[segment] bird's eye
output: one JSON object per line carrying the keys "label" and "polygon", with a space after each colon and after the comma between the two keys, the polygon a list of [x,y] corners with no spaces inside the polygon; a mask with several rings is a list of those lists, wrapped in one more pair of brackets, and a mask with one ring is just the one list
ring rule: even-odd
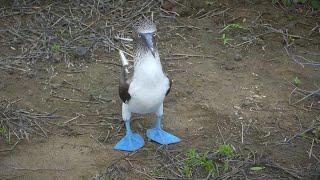
{"label": "bird's eye", "polygon": [[138,35],[139,39],[141,36],[139,33]]}
{"label": "bird's eye", "polygon": [[154,38],[156,35],[156,33],[153,33]]}

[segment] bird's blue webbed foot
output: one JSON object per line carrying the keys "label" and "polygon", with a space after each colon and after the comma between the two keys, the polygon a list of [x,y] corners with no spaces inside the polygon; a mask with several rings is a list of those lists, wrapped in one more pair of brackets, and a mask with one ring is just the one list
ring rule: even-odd
{"label": "bird's blue webbed foot", "polygon": [[163,130],[162,131],[161,124],[161,116],[157,116],[156,125],[155,127],[147,130],[147,137],[152,140],[161,144],[168,144],[177,143],[181,141],[181,139]]}
{"label": "bird's blue webbed foot", "polygon": [[144,141],[141,135],[132,132],[130,126],[130,121],[125,121],[126,130],[126,134],[114,147],[115,150],[130,151],[135,151],[139,149],[144,146]]}

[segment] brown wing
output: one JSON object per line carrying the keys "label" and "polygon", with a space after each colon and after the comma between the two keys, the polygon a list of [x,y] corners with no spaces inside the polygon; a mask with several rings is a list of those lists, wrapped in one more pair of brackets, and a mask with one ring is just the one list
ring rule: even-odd
{"label": "brown wing", "polygon": [[119,90],[119,95],[121,99],[124,103],[128,103],[128,102],[131,98],[131,97],[128,91],[129,89],[131,79],[129,77],[128,66],[123,66],[122,69],[122,71],[120,75]]}
{"label": "brown wing", "polygon": [[169,88],[166,93],[166,97],[170,92],[172,84],[172,80],[167,76],[169,80]]}

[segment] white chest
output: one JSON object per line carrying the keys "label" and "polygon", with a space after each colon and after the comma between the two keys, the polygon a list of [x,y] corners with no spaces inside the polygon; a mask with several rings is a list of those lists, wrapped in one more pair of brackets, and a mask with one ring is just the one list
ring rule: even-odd
{"label": "white chest", "polygon": [[147,113],[156,112],[162,103],[165,97],[166,93],[169,88],[169,80],[164,74],[162,70],[161,63],[154,60],[147,60],[138,65],[135,69],[134,76],[129,88],[129,93],[131,97],[128,105],[131,112],[138,113],[143,113],[141,114]]}

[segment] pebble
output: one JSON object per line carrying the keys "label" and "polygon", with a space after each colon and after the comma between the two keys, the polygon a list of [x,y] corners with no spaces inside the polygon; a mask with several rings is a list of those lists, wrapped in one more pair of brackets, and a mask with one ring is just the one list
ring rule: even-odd
{"label": "pebble", "polygon": [[77,55],[82,56],[86,55],[89,49],[89,48],[81,46],[77,48],[76,49],[76,53]]}
{"label": "pebble", "polygon": [[234,58],[235,61],[241,61],[242,60],[242,56],[240,54],[236,54]]}

